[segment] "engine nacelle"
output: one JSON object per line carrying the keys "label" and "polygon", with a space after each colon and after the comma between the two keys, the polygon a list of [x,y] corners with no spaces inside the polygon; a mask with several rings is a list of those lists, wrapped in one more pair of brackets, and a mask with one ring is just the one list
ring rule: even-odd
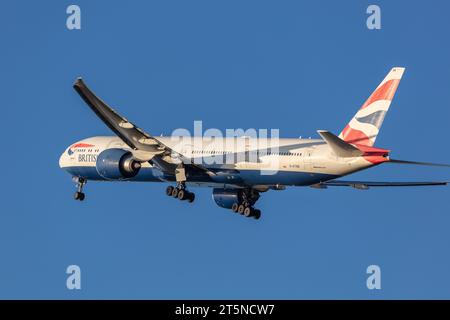
{"label": "engine nacelle", "polygon": [[138,174],[141,167],[141,163],[133,159],[132,153],[127,150],[116,148],[105,150],[98,155],[96,163],[96,169],[99,175],[106,179],[113,180],[119,180],[132,178]]}
{"label": "engine nacelle", "polygon": [[241,199],[241,193],[239,190],[233,189],[224,189],[214,188],[212,196],[217,205],[224,208],[231,209],[232,205],[235,203],[240,203]]}

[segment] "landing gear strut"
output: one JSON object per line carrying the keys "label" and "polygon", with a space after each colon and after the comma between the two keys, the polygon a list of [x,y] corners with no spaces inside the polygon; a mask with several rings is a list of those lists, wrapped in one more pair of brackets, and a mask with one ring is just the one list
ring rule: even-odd
{"label": "landing gear strut", "polygon": [[233,204],[231,210],[242,215],[246,217],[252,217],[256,219],[260,219],[261,215],[261,210],[253,208],[253,206],[259,198],[259,194],[256,190],[250,189],[246,189],[242,191],[242,192],[239,198],[242,200]]}
{"label": "landing gear strut", "polygon": [[73,181],[75,182],[77,187],[77,191],[74,194],[74,199],[77,200],[82,201],[85,199],[85,195],[82,191],[84,186],[87,182],[87,180],[81,177],[73,177]]}
{"label": "landing gear strut", "polygon": [[186,200],[191,203],[193,202],[195,198],[195,194],[187,190],[184,183],[178,183],[176,187],[170,186],[169,185],[166,189],[166,195],[181,200]]}
{"label": "landing gear strut", "polygon": [[177,187],[169,186],[166,189],[166,195],[171,196],[180,200],[186,200],[191,203],[193,202],[195,198],[195,194],[187,190],[185,185],[186,177],[186,170],[182,162],[178,164],[175,170],[175,178],[177,183]]}

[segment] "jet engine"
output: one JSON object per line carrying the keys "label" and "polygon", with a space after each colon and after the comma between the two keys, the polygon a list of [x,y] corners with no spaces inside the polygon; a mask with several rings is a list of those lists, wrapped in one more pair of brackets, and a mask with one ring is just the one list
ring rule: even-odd
{"label": "jet engine", "polygon": [[105,150],[98,155],[96,163],[96,170],[103,178],[111,180],[120,180],[132,178],[138,174],[141,167],[141,163],[133,159],[132,153],[128,151],[123,149],[114,148]]}
{"label": "jet engine", "polygon": [[230,209],[231,209],[234,203],[240,203],[242,198],[241,192],[239,190],[235,189],[228,189],[214,188],[213,191],[212,196],[217,205],[223,208]]}

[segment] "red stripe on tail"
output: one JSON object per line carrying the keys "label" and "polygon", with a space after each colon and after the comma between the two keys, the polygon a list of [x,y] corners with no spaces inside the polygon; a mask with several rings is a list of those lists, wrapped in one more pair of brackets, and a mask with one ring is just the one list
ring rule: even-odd
{"label": "red stripe on tail", "polygon": [[380,100],[388,100],[392,101],[393,98],[395,94],[397,88],[400,82],[400,79],[393,79],[388,81],[387,81],[382,85],[374,91],[361,108],[362,109],[366,108],[368,106],[374,102]]}
{"label": "red stripe on tail", "polygon": [[368,146],[372,146],[372,142],[366,134],[359,130],[356,130],[347,125],[342,132],[342,139],[348,143],[355,144],[365,145]]}

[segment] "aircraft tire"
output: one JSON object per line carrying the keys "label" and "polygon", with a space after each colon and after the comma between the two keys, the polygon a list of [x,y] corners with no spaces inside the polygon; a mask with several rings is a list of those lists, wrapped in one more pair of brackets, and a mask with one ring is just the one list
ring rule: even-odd
{"label": "aircraft tire", "polygon": [[195,193],[189,192],[188,191],[187,198],[188,202],[191,203],[195,200]]}
{"label": "aircraft tire", "polygon": [[253,212],[253,209],[251,207],[247,207],[245,208],[243,213],[245,217],[249,217],[252,216]]}
{"label": "aircraft tire", "polygon": [[75,192],[74,195],[74,199],[76,200],[83,201],[85,198],[85,194],[81,192]]}
{"label": "aircraft tire", "polygon": [[166,195],[168,196],[172,196],[172,194],[174,187],[172,186],[168,186],[166,189]]}

